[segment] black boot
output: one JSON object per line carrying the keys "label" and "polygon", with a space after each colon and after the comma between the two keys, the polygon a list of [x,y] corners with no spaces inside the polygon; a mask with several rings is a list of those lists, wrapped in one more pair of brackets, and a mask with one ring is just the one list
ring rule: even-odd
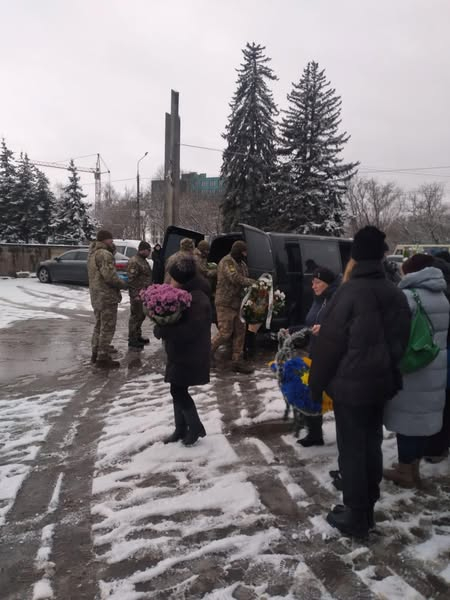
{"label": "black boot", "polygon": [[[374,507],[373,503],[366,512],[367,514],[368,529],[370,531],[375,529]],[[333,513],[337,514],[345,512],[348,508],[341,504],[337,504],[332,510]]]}
{"label": "black boot", "polygon": [[149,338],[145,338],[141,336],[139,336],[137,341],[145,345],[149,344],[150,341]]}
{"label": "black boot", "polygon": [[344,535],[362,540],[367,538],[369,530],[368,515],[366,509],[352,509],[346,506],[341,509],[336,511],[337,506],[327,516],[327,522],[332,526],[336,528]]}
{"label": "black boot", "polygon": [[306,416],[305,419],[308,431],[306,437],[297,441],[304,447],[319,446],[323,446],[324,444],[322,429],[322,415],[318,416]]}
{"label": "black boot", "polygon": [[162,441],[166,444],[177,442],[182,439],[183,439],[186,434],[186,423],[184,415],[179,405],[174,403],[174,413],[175,429],[171,435],[167,437]]}
{"label": "black boot", "polygon": [[187,425],[187,432],[183,439],[183,444],[186,446],[191,446],[195,444],[200,437],[206,437],[206,432],[203,425],[200,420],[195,405],[194,405],[189,409],[183,411],[184,418]]}
{"label": "black boot", "polygon": [[143,349],[144,345],[144,343],[140,342],[139,339],[130,339],[129,342],[128,347],[130,348],[139,349]]}

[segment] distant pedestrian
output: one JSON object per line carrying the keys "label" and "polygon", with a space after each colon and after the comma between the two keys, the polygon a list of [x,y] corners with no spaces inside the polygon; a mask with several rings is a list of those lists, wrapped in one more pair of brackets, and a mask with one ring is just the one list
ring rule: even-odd
{"label": "distant pedestrian", "polygon": [[153,279],[154,283],[162,283],[164,279],[164,263],[162,255],[162,248],[160,244],[156,243],[153,249],[151,256],[153,263],[152,271],[153,273]]}
{"label": "distant pedestrian", "polygon": [[397,287],[387,280],[382,264],[384,253],[385,234],[369,225],[356,233],[352,247],[352,269],[345,270],[349,280],[338,289],[328,307],[313,349],[309,384],[313,395],[318,396],[324,390],[333,398],[344,505],[338,505],[327,516],[328,522],[346,535],[364,538],[374,525],[374,506],[379,497],[379,487],[382,477],[383,412],[385,403],[397,393],[402,386],[399,364],[408,343],[410,328],[410,311],[405,297]]}
{"label": "distant pedestrian", "polygon": [[253,368],[243,362],[243,358],[246,328],[246,324],[240,321],[240,307],[244,289],[254,283],[253,279],[249,278],[248,270],[245,260],[247,253],[247,247],[244,241],[235,241],[229,254],[222,258],[218,266],[216,296],[215,301],[218,323],[218,332],[212,342],[212,358],[219,347],[231,341],[232,345],[232,371],[248,374],[253,372]]}
{"label": "distant pedestrian", "polygon": [[446,283],[441,271],[433,266],[433,257],[425,254],[416,254],[405,262],[402,266],[404,277],[399,285],[407,299],[412,313],[417,312],[416,294],[431,322],[434,333],[434,342],[440,347],[440,352],[430,364],[404,376],[404,387],[396,396],[389,400],[385,408],[384,422],[387,429],[397,433],[398,461],[391,469],[384,470],[384,477],[404,487],[420,487],[420,474],[419,467],[421,459],[425,456],[428,436],[441,432],[447,380],[447,338],[449,323],[449,303],[445,295]]}
{"label": "distant pedestrian", "polygon": [[127,289],[127,284],[121,280],[117,274],[113,257],[114,247],[112,234],[106,230],[100,230],[97,234],[96,240],[90,246],[88,257],[88,274],[90,295],[96,321],[92,338],[92,355],[91,360],[98,368],[116,368],[120,366],[120,362],[112,360],[110,354],[112,341],[116,328],[118,305],[121,301],[120,289]]}
{"label": "distant pedestrian", "polygon": [[149,343],[149,339],[142,336],[142,325],[145,319],[145,314],[143,308],[143,304],[139,296],[140,291],[148,287],[152,282],[152,270],[148,261],[151,250],[150,244],[144,240],[139,243],[137,254],[130,259],[127,266],[130,303],[129,332],[129,347],[138,349]]}
{"label": "distant pedestrian", "polygon": [[189,392],[189,387],[207,384],[210,380],[211,316],[211,305],[204,286],[205,282],[203,278],[198,276],[197,268],[193,257],[181,257],[170,265],[169,273],[171,285],[188,291],[192,296],[191,306],[184,312],[180,320],[173,324],[165,325],[156,325],[154,331],[156,337],[164,339],[167,358],[165,381],[170,383],[170,390],[173,400],[175,431],[163,441],[170,443],[182,440],[186,446],[191,446],[201,437],[205,436],[206,432],[198,414],[194,401]]}

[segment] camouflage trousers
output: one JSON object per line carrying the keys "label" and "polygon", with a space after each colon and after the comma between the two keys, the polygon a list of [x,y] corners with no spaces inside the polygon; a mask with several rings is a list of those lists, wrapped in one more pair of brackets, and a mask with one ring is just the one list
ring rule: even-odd
{"label": "camouflage trousers", "polygon": [[100,357],[108,355],[108,350],[113,338],[115,332],[117,319],[118,306],[117,303],[99,310],[94,310],[95,319],[96,319],[92,340],[92,351],[97,353],[99,358]]}
{"label": "camouflage trousers", "polygon": [[142,337],[142,324],[145,320],[145,316],[142,302],[139,300],[130,299],[130,306],[129,329],[129,341],[135,341],[141,337]]}
{"label": "camouflage trousers", "polygon": [[231,340],[232,346],[232,362],[242,360],[244,347],[246,330],[246,324],[241,322],[239,318],[239,310],[228,307],[220,306],[216,306],[218,326],[219,331],[212,341],[212,345],[211,349],[213,354],[221,345],[225,344]]}

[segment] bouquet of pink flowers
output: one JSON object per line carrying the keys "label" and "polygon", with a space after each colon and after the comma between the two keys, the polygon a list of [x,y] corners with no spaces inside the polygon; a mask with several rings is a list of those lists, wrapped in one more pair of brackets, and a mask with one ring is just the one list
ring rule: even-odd
{"label": "bouquet of pink flowers", "polygon": [[172,286],[168,284],[153,284],[140,292],[140,297],[144,305],[144,309],[150,318],[155,322],[160,325],[172,324],[179,320],[183,311],[191,305],[192,297],[190,293],[186,291]]}

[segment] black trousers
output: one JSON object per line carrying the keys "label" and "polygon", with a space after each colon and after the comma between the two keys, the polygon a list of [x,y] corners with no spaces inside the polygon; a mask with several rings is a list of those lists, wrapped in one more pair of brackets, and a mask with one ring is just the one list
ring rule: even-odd
{"label": "black trousers", "polygon": [[441,456],[450,446],[450,390],[446,389],[446,400],[443,415],[443,423],[441,431],[427,438],[426,447],[424,452],[426,456]]}
{"label": "black trousers", "polygon": [[196,406],[194,402],[188,391],[188,387],[180,386],[174,384],[170,384],[170,392],[172,396],[174,405],[177,408],[181,409],[182,411],[186,411]]}
{"label": "black trousers", "polygon": [[383,473],[382,443],[383,439],[383,404],[346,405],[334,400],[334,407],[339,455],[339,469],[341,473],[343,486],[343,501],[345,505],[353,509],[367,509],[375,504],[380,495],[379,488]]}
{"label": "black trousers", "polygon": [[400,464],[411,464],[417,460],[423,458],[425,451],[427,441],[427,437],[421,436],[409,436],[398,434],[397,435],[398,458]]}

